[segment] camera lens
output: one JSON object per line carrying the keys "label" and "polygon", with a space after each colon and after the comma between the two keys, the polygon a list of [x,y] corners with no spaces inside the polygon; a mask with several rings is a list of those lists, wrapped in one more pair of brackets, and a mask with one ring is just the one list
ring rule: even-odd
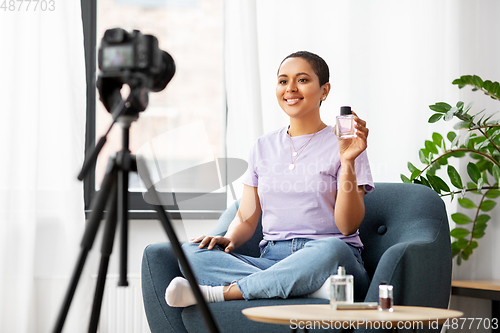
{"label": "camera lens", "polygon": [[174,75],[176,70],[175,63],[171,55],[164,51],[161,51],[162,55],[161,68],[158,74],[154,75],[153,80],[152,78],[153,83],[151,89],[154,92],[158,92],[164,89],[170,81]]}

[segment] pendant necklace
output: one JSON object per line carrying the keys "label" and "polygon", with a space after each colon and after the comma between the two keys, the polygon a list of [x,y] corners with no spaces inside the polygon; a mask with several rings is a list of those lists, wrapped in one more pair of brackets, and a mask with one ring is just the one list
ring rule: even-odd
{"label": "pendant necklace", "polygon": [[288,133],[290,142],[290,146],[291,162],[289,166],[289,170],[293,170],[295,167],[295,162],[298,158],[300,155],[305,149],[309,143],[319,130],[323,124],[323,122],[322,121],[320,125],[318,128],[314,133],[310,139],[298,149],[295,149],[289,130],[290,126],[288,128]]}

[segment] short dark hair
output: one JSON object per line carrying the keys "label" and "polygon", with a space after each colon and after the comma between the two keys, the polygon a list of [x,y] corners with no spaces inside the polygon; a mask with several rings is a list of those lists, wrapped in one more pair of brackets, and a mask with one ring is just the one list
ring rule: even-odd
{"label": "short dark hair", "polygon": [[324,84],[329,82],[329,68],[325,60],[316,54],[306,51],[299,51],[291,54],[284,58],[280,65],[279,69],[282,64],[286,59],[291,58],[302,58],[308,62],[319,79],[320,86],[323,86]]}

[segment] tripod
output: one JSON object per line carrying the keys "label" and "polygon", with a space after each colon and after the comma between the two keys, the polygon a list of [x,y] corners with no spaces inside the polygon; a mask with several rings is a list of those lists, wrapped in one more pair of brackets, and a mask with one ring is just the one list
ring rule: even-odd
{"label": "tripod", "polygon": [[[88,332],[93,333],[97,332],[109,261],[112,252],[118,220],[122,223],[121,227],[121,260],[119,286],[127,286],[127,252],[128,230],[128,178],[130,172],[137,172],[137,164],[136,157],[129,151],[129,140],[130,126],[139,117],[128,109],[127,115],[122,115],[123,110],[130,107],[130,100],[141,94],[133,89],[127,101],[120,102],[113,113],[114,123],[116,121],[122,126],[122,150],[110,159],[101,187],[91,204],[91,215],[89,219],[80,245],[81,249],[66,295],[53,332],[61,333],[89,251],[92,247],[105,210],[107,211],[102,243],[99,269]],[[197,284],[195,277],[180,245],[167,213],[160,205],[154,205],[161,223],[171,243],[172,247],[197,300],[197,305],[210,332],[219,332],[214,320]],[[160,202],[158,195],[152,183],[151,178],[146,167],[140,175],[148,190],[148,195]],[[84,165],[82,173],[92,165],[91,158],[96,158],[98,153],[94,151]],[[101,149],[106,140],[104,135],[96,147],[96,151]]]}

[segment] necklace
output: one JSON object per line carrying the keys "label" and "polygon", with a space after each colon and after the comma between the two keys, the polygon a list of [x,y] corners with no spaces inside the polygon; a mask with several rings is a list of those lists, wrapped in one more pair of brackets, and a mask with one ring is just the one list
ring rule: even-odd
{"label": "necklace", "polygon": [[297,150],[295,149],[291,135],[289,130],[290,126],[289,125],[288,131],[290,143],[291,164],[289,165],[289,169],[292,170],[295,168],[295,162],[298,158],[300,155],[305,149],[309,143],[319,130],[323,124],[323,122],[321,122],[320,126],[319,126],[310,139]]}

